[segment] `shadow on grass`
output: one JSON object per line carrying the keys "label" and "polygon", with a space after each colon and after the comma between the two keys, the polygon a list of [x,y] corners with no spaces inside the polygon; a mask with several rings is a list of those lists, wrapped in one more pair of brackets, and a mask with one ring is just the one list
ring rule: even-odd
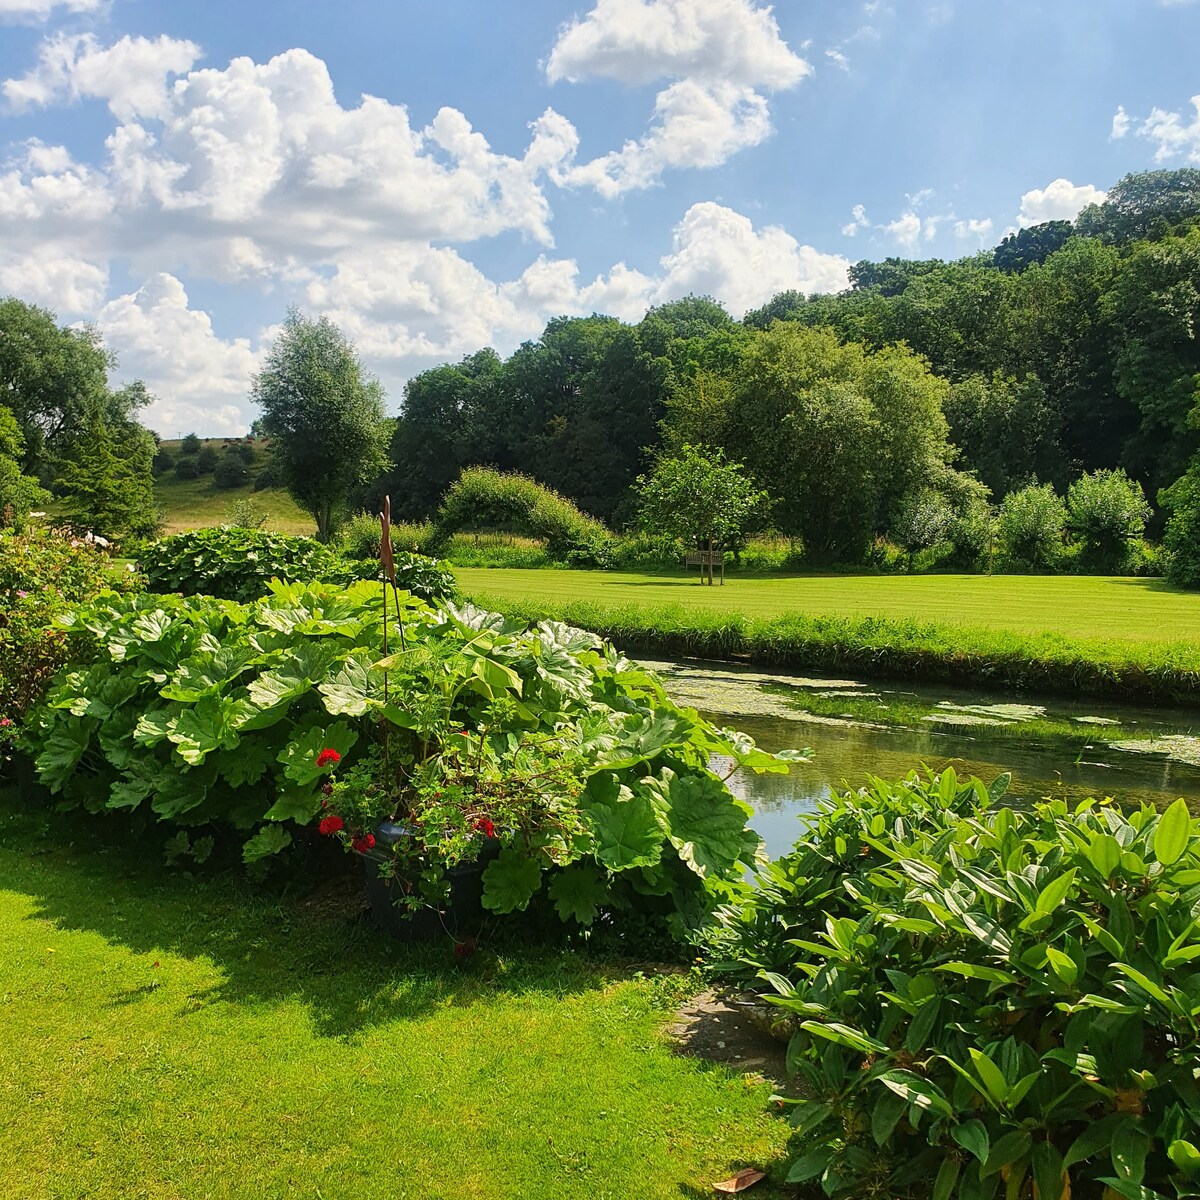
{"label": "shadow on grass", "polygon": [[[220,981],[192,993],[184,1009],[189,1012],[219,1002],[249,1005],[293,999],[308,1006],[318,1034],[344,1037],[379,1024],[418,1018],[437,1007],[468,1006],[506,996],[568,997],[606,986],[622,972],[552,945],[532,945],[527,934],[485,932],[475,955],[459,962],[452,941],[410,946],[379,933],[366,912],[357,864],[348,858],[307,891],[275,891],[251,883],[236,869],[194,875],[161,863],[162,832],[153,827],[138,844],[101,818],[31,809],[18,803],[12,791],[0,789],[0,887],[30,897],[34,917],[67,931],[89,931],[142,955],[174,954],[213,962]],[[118,993],[110,1002],[114,1016],[154,992],[152,984]]]}

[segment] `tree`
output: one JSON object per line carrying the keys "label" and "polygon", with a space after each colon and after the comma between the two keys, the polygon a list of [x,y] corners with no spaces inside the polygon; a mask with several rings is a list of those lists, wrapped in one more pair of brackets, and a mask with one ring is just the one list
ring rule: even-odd
{"label": "tree", "polygon": [[23,439],[17,422],[10,409],[0,406],[0,528],[7,526],[21,527],[31,511],[51,501],[50,494],[41,488],[36,478],[23,474],[21,468],[24,447]]}
{"label": "tree", "polygon": [[1076,221],[1076,230],[1085,236],[1099,238],[1107,242],[1119,244],[1141,239],[1161,239],[1200,218],[1200,169],[1185,168],[1128,174],[1108,190],[1105,201],[1099,205],[1090,205],[1081,212]]}
{"label": "tree", "polygon": [[119,429],[115,433],[98,414],[89,423],[77,457],[63,464],[57,484],[68,524],[80,531],[94,532],[113,539],[152,537],[157,530],[160,522],[154,499],[152,477],[154,442],[148,431],[140,430],[140,437]]}
{"label": "tree", "polygon": [[217,451],[214,447],[205,445],[196,456],[196,466],[199,474],[209,474],[214,471],[219,461],[219,456]]}
{"label": "tree", "polygon": [[1081,477],[1071,484],[1067,496],[1067,529],[1081,543],[1083,563],[1095,569],[1119,569],[1128,561],[1130,545],[1142,538],[1151,511],[1140,484],[1130,479],[1123,470],[1101,470]]}
{"label": "tree", "polygon": [[213,484],[217,489],[226,490],[243,486],[249,481],[249,473],[244,459],[231,448],[221,455],[215,465],[213,472]]}
{"label": "tree", "polygon": [[107,373],[113,362],[93,328],[60,328],[53,313],[10,297],[0,301],[0,399],[13,412],[24,443],[22,468],[29,473],[48,478],[55,458],[64,456],[64,442],[86,428],[93,412],[103,409],[109,396]]}
{"label": "tree", "polygon": [[180,453],[184,455],[193,455],[199,453],[202,445],[201,440],[196,433],[192,432],[184,436],[180,445]]}
{"label": "tree", "polygon": [[1050,484],[1030,486],[1006,496],[1001,506],[998,523],[1001,540],[1009,562],[1022,567],[1049,568],[1056,566],[1061,555],[1066,514],[1065,504]]}
{"label": "tree", "polygon": [[1020,229],[1015,233],[1007,235],[995,250],[993,256],[994,266],[1006,272],[1019,272],[1032,265],[1042,263],[1051,254],[1062,248],[1074,233],[1072,222],[1063,220],[1055,220]]}
{"label": "tree", "polygon": [[314,516],[319,540],[329,542],[344,517],[354,489],[377,477],[387,466],[387,446],[393,425],[386,417],[382,385],[364,372],[353,346],[328,318],[309,319],[293,308],[252,385],[252,397],[262,410],[262,428],[272,440],[272,464],[283,484],[299,505]]}
{"label": "tree", "polygon": [[1169,515],[1164,536],[1164,547],[1167,552],[1167,579],[1177,586],[1200,589],[1200,454],[1192,460],[1188,471],[1169,487],[1160,492],[1159,499]]}
{"label": "tree", "polygon": [[722,451],[684,445],[678,456],[660,459],[651,476],[639,476],[640,520],[645,529],[695,545],[706,552],[709,584],[713,582],[713,557],[715,552],[742,540],[755,517],[763,510],[767,497],[746,478],[741,464],[725,461]]}

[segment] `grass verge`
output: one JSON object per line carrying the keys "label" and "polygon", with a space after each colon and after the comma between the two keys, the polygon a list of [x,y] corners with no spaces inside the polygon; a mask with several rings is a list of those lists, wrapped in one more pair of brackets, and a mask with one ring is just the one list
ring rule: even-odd
{"label": "grass verge", "polygon": [[777,1160],[789,1130],[765,1110],[769,1088],[670,1052],[659,1031],[688,985],[680,976],[649,976],[548,949],[496,945],[459,965],[445,947],[413,949],[382,941],[360,917],[356,891],[329,890],[302,898],[268,895],[233,876],[195,878],[149,863],[136,846],[102,846],[91,824],[20,810],[11,793],[0,791],[0,1006],[8,1036],[0,1040],[0,1134],[6,1148],[0,1190],[7,1200],[49,1197],[264,1200],[268,1197],[558,1200],[709,1195],[711,1183],[747,1163]]}
{"label": "grass verge", "polygon": [[[556,593],[556,580],[585,572],[502,572],[459,570],[465,593],[477,602],[523,619],[558,619],[593,630],[631,653],[676,657],[693,656],[857,676],[950,684],[975,684],[995,690],[1095,696],[1133,702],[1192,704],[1200,702],[1200,639],[1170,641],[1118,640],[1100,636],[1074,638],[1055,631],[1029,632],[872,615],[830,615],[796,612],[758,617],[737,609],[764,580],[746,581],[737,589],[701,589],[705,603],[661,605],[582,599]],[[528,578],[524,587],[494,586],[509,575]],[[587,596],[586,582],[577,581],[574,596]],[[1193,606],[1200,619],[1200,597],[1184,596]],[[709,597],[725,600],[726,610],[710,606]],[[995,608],[1004,606],[998,589]]]}

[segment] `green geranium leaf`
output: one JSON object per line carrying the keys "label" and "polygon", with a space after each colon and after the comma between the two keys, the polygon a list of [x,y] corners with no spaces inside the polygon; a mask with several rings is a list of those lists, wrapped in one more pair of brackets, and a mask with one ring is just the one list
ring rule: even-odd
{"label": "green geranium leaf", "polygon": [[483,893],[482,902],[485,908],[498,913],[506,913],[525,909],[538,889],[541,879],[541,869],[537,862],[511,847],[504,847],[497,858],[491,862],[483,872]]}
{"label": "green geranium leaf", "polygon": [[578,864],[566,868],[555,876],[549,885],[548,894],[555,903],[555,908],[561,920],[573,919],[582,925],[589,926],[593,923],[599,906],[607,897],[608,891],[606,880],[596,868],[590,865]]}
{"label": "green geranium leaf", "polygon": [[358,735],[345,721],[338,721],[326,727],[314,725],[302,731],[278,753],[278,761],[284,765],[286,778],[302,787],[310,785],[336,769],[336,765],[317,767],[317,759],[323,749],[334,749],[343,759],[358,741]]}
{"label": "green geranium leaf", "polygon": [[264,819],[270,821],[279,821],[292,820],[301,825],[311,822],[320,810],[322,797],[320,792],[311,789],[289,788],[283,792],[264,815]]}
{"label": "green geranium leaf", "polygon": [[216,759],[220,775],[234,787],[257,783],[264,775],[276,759],[276,753],[267,738],[243,739],[234,750],[221,752]]}
{"label": "green geranium leaf", "polygon": [[243,862],[248,864],[277,853],[292,843],[292,836],[288,830],[277,824],[263,826],[256,834],[243,844],[242,853]]}

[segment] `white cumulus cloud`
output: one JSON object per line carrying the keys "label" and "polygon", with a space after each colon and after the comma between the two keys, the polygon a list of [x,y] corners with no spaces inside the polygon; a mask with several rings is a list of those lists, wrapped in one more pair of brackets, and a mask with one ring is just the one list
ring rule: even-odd
{"label": "white cumulus cloud", "polygon": [[1155,144],[1155,162],[1167,162],[1181,160],[1192,163],[1200,163],[1200,94],[1191,98],[1193,113],[1189,114],[1154,108],[1137,130],[1138,136],[1145,138]]}
{"label": "white cumulus cloud", "polygon": [[748,0],[599,0],[586,16],[563,28],[545,67],[550,81],[574,81],[601,76],[632,84],[647,84],[663,78],[691,78],[784,89],[793,86],[812,71],[810,65],[792,52],[783,39],[770,8],[761,8]]}
{"label": "white cumulus cloud", "polygon": [[631,84],[671,81],[657,95],[648,129],[641,137],[627,140],[622,147],[577,165],[574,160],[578,137],[571,139],[552,177],[562,185],[593,187],[606,199],[656,184],[668,169],[718,167],[739,151],[763,142],[772,132],[768,99],[760,91],[792,88],[811,72],[811,66],[786,46],[771,10],[744,0],[598,0],[591,12],[562,30],[545,68],[551,82],[605,77]]}
{"label": "white cumulus cloud", "polygon": [[1,88],[10,107],[18,110],[88,98],[104,99],[118,118],[162,117],[167,109],[167,77],[186,73],[200,57],[200,49],[194,43],[162,36],[156,39],[125,36],[111,46],[102,48],[92,34],[72,36],[60,34],[43,41],[36,66],[23,77],[5,80]]}
{"label": "white cumulus cloud", "polygon": [[1087,205],[1104,203],[1106,193],[1090,184],[1076,185],[1063,178],[1058,178],[1042,189],[1033,189],[1023,194],[1017,222],[1021,228],[1055,220],[1073,220]]}
{"label": "white cumulus cloud", "polygon": [[85,13],[98,11],[104,4],[106,0],[0,0],[0,22],[17,21],[44,21],[58,10],[64,10],[69,13]]}
{"label": "white cumulus cloud", "polygon": [[117,353],[121,379],[142,378],[158,399],[145,413],[145,422],[168,436],[197,428],[210,433],[232,435],[244,433],[254,414],[247,398],[251,377],[260,360],[245,337],[228,340],[216,336],[208,313],[192,309],[184,285],[173,275],[162,273],[152,276],[138,291],[112,299],[100,309],[95,320],[107,346]]}

